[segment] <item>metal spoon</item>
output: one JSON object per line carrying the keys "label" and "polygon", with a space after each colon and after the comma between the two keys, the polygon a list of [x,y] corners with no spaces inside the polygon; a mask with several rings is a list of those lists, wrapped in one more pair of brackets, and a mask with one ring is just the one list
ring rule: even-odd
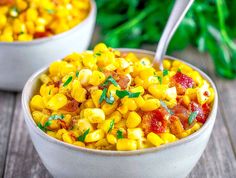
{"label": "metal spoon", "polygon": [[159,67],[161,71],[163,68],[162,61],[166,52],[169,42],[180,23],[191,6],[194,1],[195,0],[176,0],[173,8],[167,23],[161,37],[156,50],[155,57],[153,61],[153,66],[155,67]]}

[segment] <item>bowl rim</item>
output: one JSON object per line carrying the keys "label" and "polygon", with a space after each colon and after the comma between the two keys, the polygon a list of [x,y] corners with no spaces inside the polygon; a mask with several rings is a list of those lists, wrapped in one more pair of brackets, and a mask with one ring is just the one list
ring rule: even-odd
{"label": "bowl rim", "polygon": [[0,45],[18,46],[22,46],[35,45],[42,43],[44,43],[57,40],[62,38],[66,38],[68,36],[66,35],[72,34],[77,32],[77,30],[84,26],[96,13],[97,9],[96,4],[94,0],[89,0],[90,2],[90,10],[86,18],[81,21],[80,23],[73,27],[68,30],[61,33],[57,34],[47,37],[40,38],[31,40],[32,41],[21,41],[5,42],[1,42],[0,40]]}
{"label": "bowl rim", "polygon": [[[23,109],[25,122],[26,122],[30,129],[43,139],[47,141],[62,147],[62,148],[71,150],[76,151],[80,151],[84,153],[91,154],[110,156],[132,156],[151,153],[169,149],[192,141],[201,136],[207,128],[214,124],[216,117],[214,117],[214,113],[217,112],[218,102],[218,93],[215,85],[208,75],[196,67],[189,63],[176,58],[171,56],[166,55],[165,58],[172,60],[180,61],[188,65],[192,68],[200,73],[204,79],[206,79],[214,90],[215,94],[214,102],[212,108],[211,112],[208,117],[206,121],[201,128],[192,134],[184,138],[171,143],[165,144],[158,147],[154,147],[131,151],[125,151],[103,150],[99,150],[80,147],[61,141],[48,135],[40,129],[38,128],[31,115],[30,109],[27,100],[27,96],[29,95],[28,91],[32,88],[32,84],[38,77],[41,74],[48,70],[49,65],[40,69],[31,76],[26,83],[22,93],[22,107]],[[145,54],[154,56],[156,54],[151,51],[141,49],[121,48],[116,48],[122,52],[131,52]]]}

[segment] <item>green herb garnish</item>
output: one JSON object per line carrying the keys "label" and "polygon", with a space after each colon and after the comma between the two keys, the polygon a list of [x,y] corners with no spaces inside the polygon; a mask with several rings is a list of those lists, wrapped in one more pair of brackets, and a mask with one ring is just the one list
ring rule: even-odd
{"label": "green herb garnish", "polygon": [[79,71],[77,69],[76,73],[76,77],[80,76],[79,75]]}
{"label": "green herb garnish", "polygon": [[160,84],[162,84],[162,77],[158,76],[157,77],[158,79]]}
{"label": "green herb garnish", "polygon": [[95,56],[101,56],[101,54],[102,53],[99,52],[95,53]]}
{"label": "green herb garnish", "polygon": [[178,68],[177,72],[181,72],[181,70],[182,69]]}
{"label": "green herb garnish", "polygon": [[164,69],[163,72],[163,77],[167,75],[168,75],[169,71],[166,69]]}
{"label": "green herb garnish", "polygon": [[87,129],[83,134],[78,137],[78,141],[84,142],[84,141],[90,130],[91,129]]}
{"label": "green herb garnish", "polygon": [[126,96],[128,96],[128,98],[135,98],[139,97],[140,93],[141,92],[137,92],[133,93],[126,90],[116,90],[116,95],[121,99],[125,97]]}
{"label": "green herb garnish", "polygon": [[72,76],[70,76],[63,85],[63,87],[66,87],[72,80]]}
{"label": "green herb garnish", "polygon": [[19,14],[19,9],[18,11],[17,7],[12,7],[9,12],[10,16],[13,17],[17,17]]}
{"label": "green herb garnish", "polygon": [[52,9],[44,9],[50,14],[54,14],[56,12]]}
{"label": "green herb garnish", "polygon": [[44,128],[46,128],[51,125],[51,121],[53,120],[57,120],[64,119],[64,115],[63,114],[59,115],[55,115],[57,114],[50,116],[46,123],[44,124]]}
{"label": "green herb garnish", "polygon": [[41,123],[38,123],[38,127],[44,132],[46,131],[46,128],[44,126],[43,127]]}
{"label": "green herb garnish", "polygon": [[101,96],[100,95],[99,103],[101,104],[103,100],[107,99],[106,98],[107,88],[104,88]]}
{"label": "green herb garnish", "polygon": [[123,135],[122,131],[118,130],[116,135],[117,135],[118,140],[119,139],[124,138]]}
{"label": "green herb garnish", "polygon": [[106,97],[105,99],[108,104],[113,104],[115,100],[111,93],[110,94],[110,98]]}
{"label": "green herb garnish", "polygon": [[174,115],[173,111],[172,111],[167,107],[166,103],[161,100],[160,99],[160,103],[163,108],[165,108],[168,113],[172,115],[173,113]]}
{"label": "green herb garnish", "polygon": [[110,122],[110,126],[108,132],[108,133],[111,132],[111,131],[114,127],[115,120],[114,119]]}
{"label": "green herb garnish", "polygon": [[191,113],[188,119],[188,122],[190,126],[196,118],[198,114],[198,111],[195,111]]}
{"label": "green herb garnish", "polygon": [[111,83],[115,86],[118,86],[118,84],[112,76],[109,76],[102,85],[104,87],[108,86],[109,83]]}

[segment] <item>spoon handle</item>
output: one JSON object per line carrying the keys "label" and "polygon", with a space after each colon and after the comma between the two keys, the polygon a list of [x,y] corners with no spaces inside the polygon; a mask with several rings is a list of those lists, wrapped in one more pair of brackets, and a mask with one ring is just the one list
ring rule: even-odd
{"label": "spoon handle", "polygon": [[194,1],[195,0],[176,0],[170,16],[161,37],[156,50],[155,57],[153,63],[154,66],[159,66],[160,69],[163,70],[162,61],[166,52],[169,42],[177,28]]}

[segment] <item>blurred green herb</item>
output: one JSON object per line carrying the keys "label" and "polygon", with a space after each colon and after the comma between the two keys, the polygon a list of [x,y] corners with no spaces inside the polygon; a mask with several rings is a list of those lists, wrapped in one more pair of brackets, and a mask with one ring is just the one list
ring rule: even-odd
{"label": "blurred green herb", "polygon": [[[168,51],[170,53],[175,50],[179,50],[183,49],[189,45],[195,45],[200,52],[209,52],[213,60],[217,74],[229,78],[236,78],[236,45],[233,41],[236,37],[236,1],[216,0],[199,0],[194,2],[194,3],[174,35],[169,46]],[[99,11],[97,22],[100,25],[102,34],[103,41],[111,47],[128,47],[137,48],[146,43],[156,44],[160,37],[173,5],[174,1],[170,0],[163,1],[159,0],[148,0],[144,1],[140,0],[118,0],[114,1],[104,0],[96,0]]]}

